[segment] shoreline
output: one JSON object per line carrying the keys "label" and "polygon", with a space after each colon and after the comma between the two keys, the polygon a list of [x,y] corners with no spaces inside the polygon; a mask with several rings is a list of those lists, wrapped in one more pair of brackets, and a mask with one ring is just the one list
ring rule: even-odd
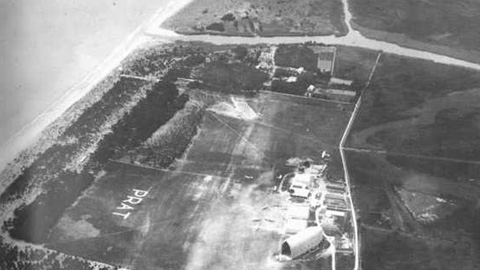
{"label": "shoreline", "polygon": [[[150,29],[156,28],[167,19],[189,4],[193,0],[182,0],[178,1],[171,1],[166,5],[158,9],[153,16],[146,20],[124,39],[124,41],[119,45],[99,64],[80,81],[76,83],[57,100],[50,105],[32,121],[26,125],[0,145],[0,176],[4,176],[5,172],[11,169],[15,171],[30,164],[16,164],[15,160],[22,155],[34,155],[37,153],[29,153],[30,148],[32,148],[47,135],[49,126],[57,120],[75,104],[80,101],[107,77],[111,72],[115,70],[127,56],[147,43],[151,38],[144,34]],[[12,180],[10,179],[0,179],[0,191],[11,183],[4,183]],[[15,165],[19,166],[21,168],[15,168]],[[164,42],[170,42],[168,39]]]}

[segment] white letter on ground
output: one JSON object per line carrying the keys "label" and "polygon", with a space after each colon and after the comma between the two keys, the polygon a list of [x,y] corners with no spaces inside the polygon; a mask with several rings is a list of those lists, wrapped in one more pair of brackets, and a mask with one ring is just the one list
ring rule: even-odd
{"label": "white letter on ground", "polygon": [[142,198],[140,197],[145,197],[149,192],[150,191],[146,191],[135,189],[133,189],[134,193],[134,196],[138,197]]}
{"label": "white letter on ground", "polygon": [[127,196],[128,199],[123,201],[124,202],[128,202],[133,205],[138,204],[144,199],[132,196]]}
{"label": "white letter on ground", "polygon": [[130,214],[130,212],[129,212],[125,214],[120,213],[116,212],[113,212],[114,215],[122,216],[124,220],[125,219],[128,218]]}
{"label": "white letter on ground", "polygon": [[124,203],[121,203],[121,207],[117,207],[117,209],[121,209],[121,210],[125,209],[130,210],[134,209],[133,207],[128,205]]}

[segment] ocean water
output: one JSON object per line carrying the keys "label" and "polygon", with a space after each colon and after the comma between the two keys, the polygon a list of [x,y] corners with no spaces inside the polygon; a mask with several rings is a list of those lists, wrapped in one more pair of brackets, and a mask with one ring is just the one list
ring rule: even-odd
{"label": "ocean water", "polygon": [[98,65],[133,31],[141,24],[150,18],[159,9],[168,4],[171,0],[65,0],[0,0],[0,146],[43,112],[64,94],[77,82],[86,76],[92,69]]}

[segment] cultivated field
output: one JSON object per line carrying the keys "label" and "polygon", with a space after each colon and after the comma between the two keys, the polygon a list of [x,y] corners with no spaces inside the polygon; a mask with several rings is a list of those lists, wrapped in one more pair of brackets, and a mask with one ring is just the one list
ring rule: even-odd
{"label": "cultivated field", "polygon": [[344,79],[356,81],[363,84],[367,81],[372,69],[374,66],[378,52],[370,50],[359,48],[350,47],[342,46],[336,46],[337,50],[333,76]]}
{"label": "cultivated field", "polygon": [[293,1],[279,1],[275,0],[261,1],[235,1],[201,0],[193,2],[177,14],[166,21],[162,26],[181,33],[190,34],[204,33],[230,35],[260,35],[264,36],[301,35],[346,35],[346,26],[343,19],[342,1],[338,0]]}

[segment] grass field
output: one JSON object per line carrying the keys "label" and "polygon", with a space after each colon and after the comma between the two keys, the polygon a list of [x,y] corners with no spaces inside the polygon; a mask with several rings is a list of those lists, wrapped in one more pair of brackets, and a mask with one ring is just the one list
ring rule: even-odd
{"label": "grass field", "polygon": [[[360,220],[362,243],[362,256],[365,269],[402,269],[419,266],[423,269],[435,269],[436,265],[442,265],[444,269],[456,269],[461,265],[461,269],[477,269],[480,265],[480,261],[477,256],[480,236],[477,229],[480,224],[480,212],[477,207],[480,194],[480,180],[461,182],[453,180],[447,173],[443,175],[426,173],[407,164],[403,166],[389,161],[391,155],[346,151],[353,188],[353,197]],[[480,169],[480,165],[468,165],[472,177],[477,177]],[[439,168],[444,167],[446,162],[438,162],[434,160],[428,160],[429,166]],[[410,159],[412,164],[420,161],[418,159]]]}
{"label": "grass field", "polygon": [[[235,269],[243,267],[259,269],[270,269],[278,266],[272,259],[272,254],[277,251],[283,226],[281,205],[288,201],[280,193],[271,193],[276,184],[274,177],[276,164],[283,165],[288,158],[299,157],[318,159],[324,150],[334,153],[353,106],[263,92],[257,98],[244,100],[259,116],[254,119],[237,118],[209,109],[204,112],[198,133],[183,156],[170,166],[170,170],[145,168],[135,164],[111,162],[105,171],[83,195],[63,215],[50,234],[46,246],[70,254],[135,269]],[[195,94],[196,90],[188,90],[193,101],[213,104],[230,101],[232,96],[219,93]],[[139,203],[124,202],[131,196],[135,195],[135,189],[149,192]],[[129,206],[122,206],[122,201]]]}
{"label": "grass field", "polygon": [[480,194],[480,185],[478,157],[480,146],[478,142],[480,109],[478,103],[480,84],[480,73],[464,69],[389,55],[382,55],[372,80],[363,97],[363,101],[347,142],[347,159],[353,187],[353,197],[360,219],[363,267],[369,269],[476,269],[480,264],[477,254],[480,246],[480,235],[477,229],[480,224],[480,212],[477,207]]}
{"label": "grass field", "polygon": [[[149,79],[163,77],[160,82],[121,77],[112,88],[67,127],[56,144],[39,156],[1,197],[5,210],[2,236],[32,242],[66,254],[65,265],[88,264],[83,258],[136,269],[228,269],[239,268],[270,269],[278,266],[272,260],[272,254],[277,251],[283,229],[282,204],[287,201],[284,195],[272,192],[276,187],[278,173],[286,168],[286,159],[297,157],[318,160],[325,149],[332,155],[327,175],[335,179],[343,178],[343,169],[339,158],[338,145],[354,105],[258,90],[267,75],[254,68],[264,47],[212,46],[180,43],[170,47],[150,48],[132,55],[121,69],[128,75],[145,76]],[[15,243],[9,246],[7,266],[13,264],[22,255]],[[199,75],[201,89],[176,78]],[[320,259],[305,267],[330,266],[330,260]],[[51,258],[54,251],[45,262],[63,263],[61,259]],[[245,96],[245,89],[254,91]],[[226,83],[231,87],[220,87]]]}
{"label": "grass field", "polygon": [[265,1],[236,1],[201,0],[193,2],[174,16],[168,19],[162,26],[181,33],[191,34],[206,33],[229,35],[253,35],[272,36],[285,35],[345,35],[347,30],[343,20],[342,4],[340,0],[288,1],[269,0]]}
{"label": "grass field", "polygon": [[477,138],[480,131],[478,120],[480,116],[480,107],[476,101],[480,96],[480,73],[474,71],[443,65],[439,65],[432,62],[397,57],[392,55],[383,55],[379,63],[370,85],[365,94],[361,108],[353,126],[347,146],[352,147],[385,150],[394,153],[399,153],[465,160],[479,160],[480,144]]}
{"label": "grass field", "polygon": [[372,69],[374,66],[378,52],[370,50],[360,48],[341,46],[336,46],[336,56],[333,76],[344,79],[356,81],[363,84],[367,81]]}
{"label": "grass field", "polygon": [[480,44],[480,35],[476,28],[480,23],[480,19],[477,15],[480,11],[480,2],[473,0],[450,0],[428,1],[396,0],[351,0],[350,4],[354,25],[365,35],[373,38],[385,40],[420,49],[433,51],[457,57],[471,61],[480,62],[480,53],[478,49]]}

